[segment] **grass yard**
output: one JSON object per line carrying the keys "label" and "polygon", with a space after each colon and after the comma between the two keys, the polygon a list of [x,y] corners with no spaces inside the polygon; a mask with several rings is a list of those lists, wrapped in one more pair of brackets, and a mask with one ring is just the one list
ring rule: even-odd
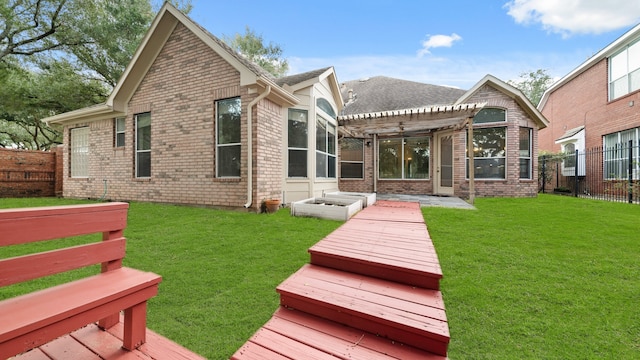
{"label": "grass yard", "polygon": [[436,208],[423,208],[428,228],[436,247],[444,274],[442,288],[452,338],[449,349],[450,359],[640,359],[640,206],[549,195],[531,199],[508,199],[502,198],[476,199],[477,211]]}
{"label": "grass yard", "polygon": [[[640,353],[640,206],[546,195],[531,199],[476,199],[477,211],[426,207],[423,212],[444,272],[442,286],[452,338],[448,355],[453,359],[639,359]],[[133,202],[130,206],[126,265],[156,272],[164,277],[159,296],[151,300],[149,308],[149,327],[169,338],[211,359],[228,359],[271,315],[279,303],[275,287],[308,260],[307,249],[339,226],[339,222],[291,217],[286,210],[270,215]],[[51,199],[0,199],[0,208],[69,204],[83,201]],[[10,255],[0,249],[0,257],[11,256],[25,249],[10,248]],[[5,288],[0,290],[0,299],[10,293]]]}
{"label": "grass yard", "polygon": [[[131,203],[127,228],[124,233],[127,238],[127,254],[124,265],[157,273],[163,276],[159,295],[149,302],[148,327],[180,344],[210,359],[225,359],[230,357],[253,333],[269,319],[278,306],[279,300],[275,287],[310,259],[306,250],[339,226],[340,222],[307,218],[291,217],[286,210],[270,215],[177,206],[141,203]],[[0,208],[41,206],[82,203],[82,201],[52,199],[0,199]],[[29,249],[11,247],[9,255],[0,248],[0,259]],[[4,287],[0,292],[0,299],[6,297],[8,291]],[[49,244],[33,244],[41,248]],[[80,241],[93,241],[95,238]]]}

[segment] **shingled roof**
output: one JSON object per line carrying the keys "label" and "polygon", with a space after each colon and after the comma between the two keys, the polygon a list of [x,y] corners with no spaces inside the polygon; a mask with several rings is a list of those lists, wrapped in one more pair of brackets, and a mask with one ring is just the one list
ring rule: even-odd
{"label": "shingled roof", "polygon": [[370,78],[348,81],[341,84],[341,94],[345,104],[342,115],[347,115],[378,112],[383,111],[419,108],[437,105],[452,105],[467,91],[450,87],[427,84],[399,79],[382,76],[378,76]]}
{"label": "shingled roof", "polygon": [[303,73],[287,76],[275,79],[276,84],[280,86],[288,85],[292,86],[311,79],[316,78],[331,68],[332,67],[326,67],[324,68],[310,71]]}

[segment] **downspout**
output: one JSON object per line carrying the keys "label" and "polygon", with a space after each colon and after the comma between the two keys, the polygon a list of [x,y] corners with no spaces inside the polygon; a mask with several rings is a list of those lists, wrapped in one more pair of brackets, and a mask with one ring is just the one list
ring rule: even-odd
{"label": "downspout", "polygon": [[246,208],[250,208],[252,204],[253,200],[252,194],[253,180],[252,145],[252,108],[260,101],[270,94],[271,90],[271,86],[267,85],[265,91],[256,98],[249,103],[247,107],[248,111],[247,116],[247,152],[248,156],[247,163],[248,176],[247,183],[247,203],[243,206]]}

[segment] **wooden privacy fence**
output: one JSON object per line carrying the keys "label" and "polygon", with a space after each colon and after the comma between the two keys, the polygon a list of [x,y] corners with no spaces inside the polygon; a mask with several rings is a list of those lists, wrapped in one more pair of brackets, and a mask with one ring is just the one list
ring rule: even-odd
{"label": "wooden privacy fence", "polygon": [[62,192],[62,148],[57,148],[52,151],[39,151],[8,149],[0,149],[0,197],[44,197],[60,195]]}
{"label": "wooden privacy fence", "polygon": [[540,191],[557,193],[579,197],[640,204],[640,146],[631,141],[610,147],[598,147],[586,150],[577,150],[573,153],[568,153],[557,155],[544,155],[539,157],[539,173]]}

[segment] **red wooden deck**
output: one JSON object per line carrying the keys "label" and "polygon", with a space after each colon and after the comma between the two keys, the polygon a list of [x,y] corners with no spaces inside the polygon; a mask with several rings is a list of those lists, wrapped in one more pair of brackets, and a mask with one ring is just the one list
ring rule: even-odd
{"label": "red wooden deck", "polygon": [[142,359],[149,360],[153,359],[172,360],[197,360],[206,359],[148,329],[146,336],[147,342],[134,351],[123,350],[122,345],[124,328],[123,321],[106,331],[101,330],[95,325],[86,326],[68,335],[63,336],[40,347],[12,358],[12,360],[48,360],[53,359],[65,360],[72,359],[95,360],[121,360]]}
{"label": "red wooden deck", "polygon": [[445,359],[449,340],[449,333],[445,310],[439,286],[442,273],[418,203],[379,201],[373,206],[367,207],[310,249],[311,261],[277,287],[282,305],[270,320],[241,348],[234,354],[233,359],[383,359],[400,358],[423,359]]}

